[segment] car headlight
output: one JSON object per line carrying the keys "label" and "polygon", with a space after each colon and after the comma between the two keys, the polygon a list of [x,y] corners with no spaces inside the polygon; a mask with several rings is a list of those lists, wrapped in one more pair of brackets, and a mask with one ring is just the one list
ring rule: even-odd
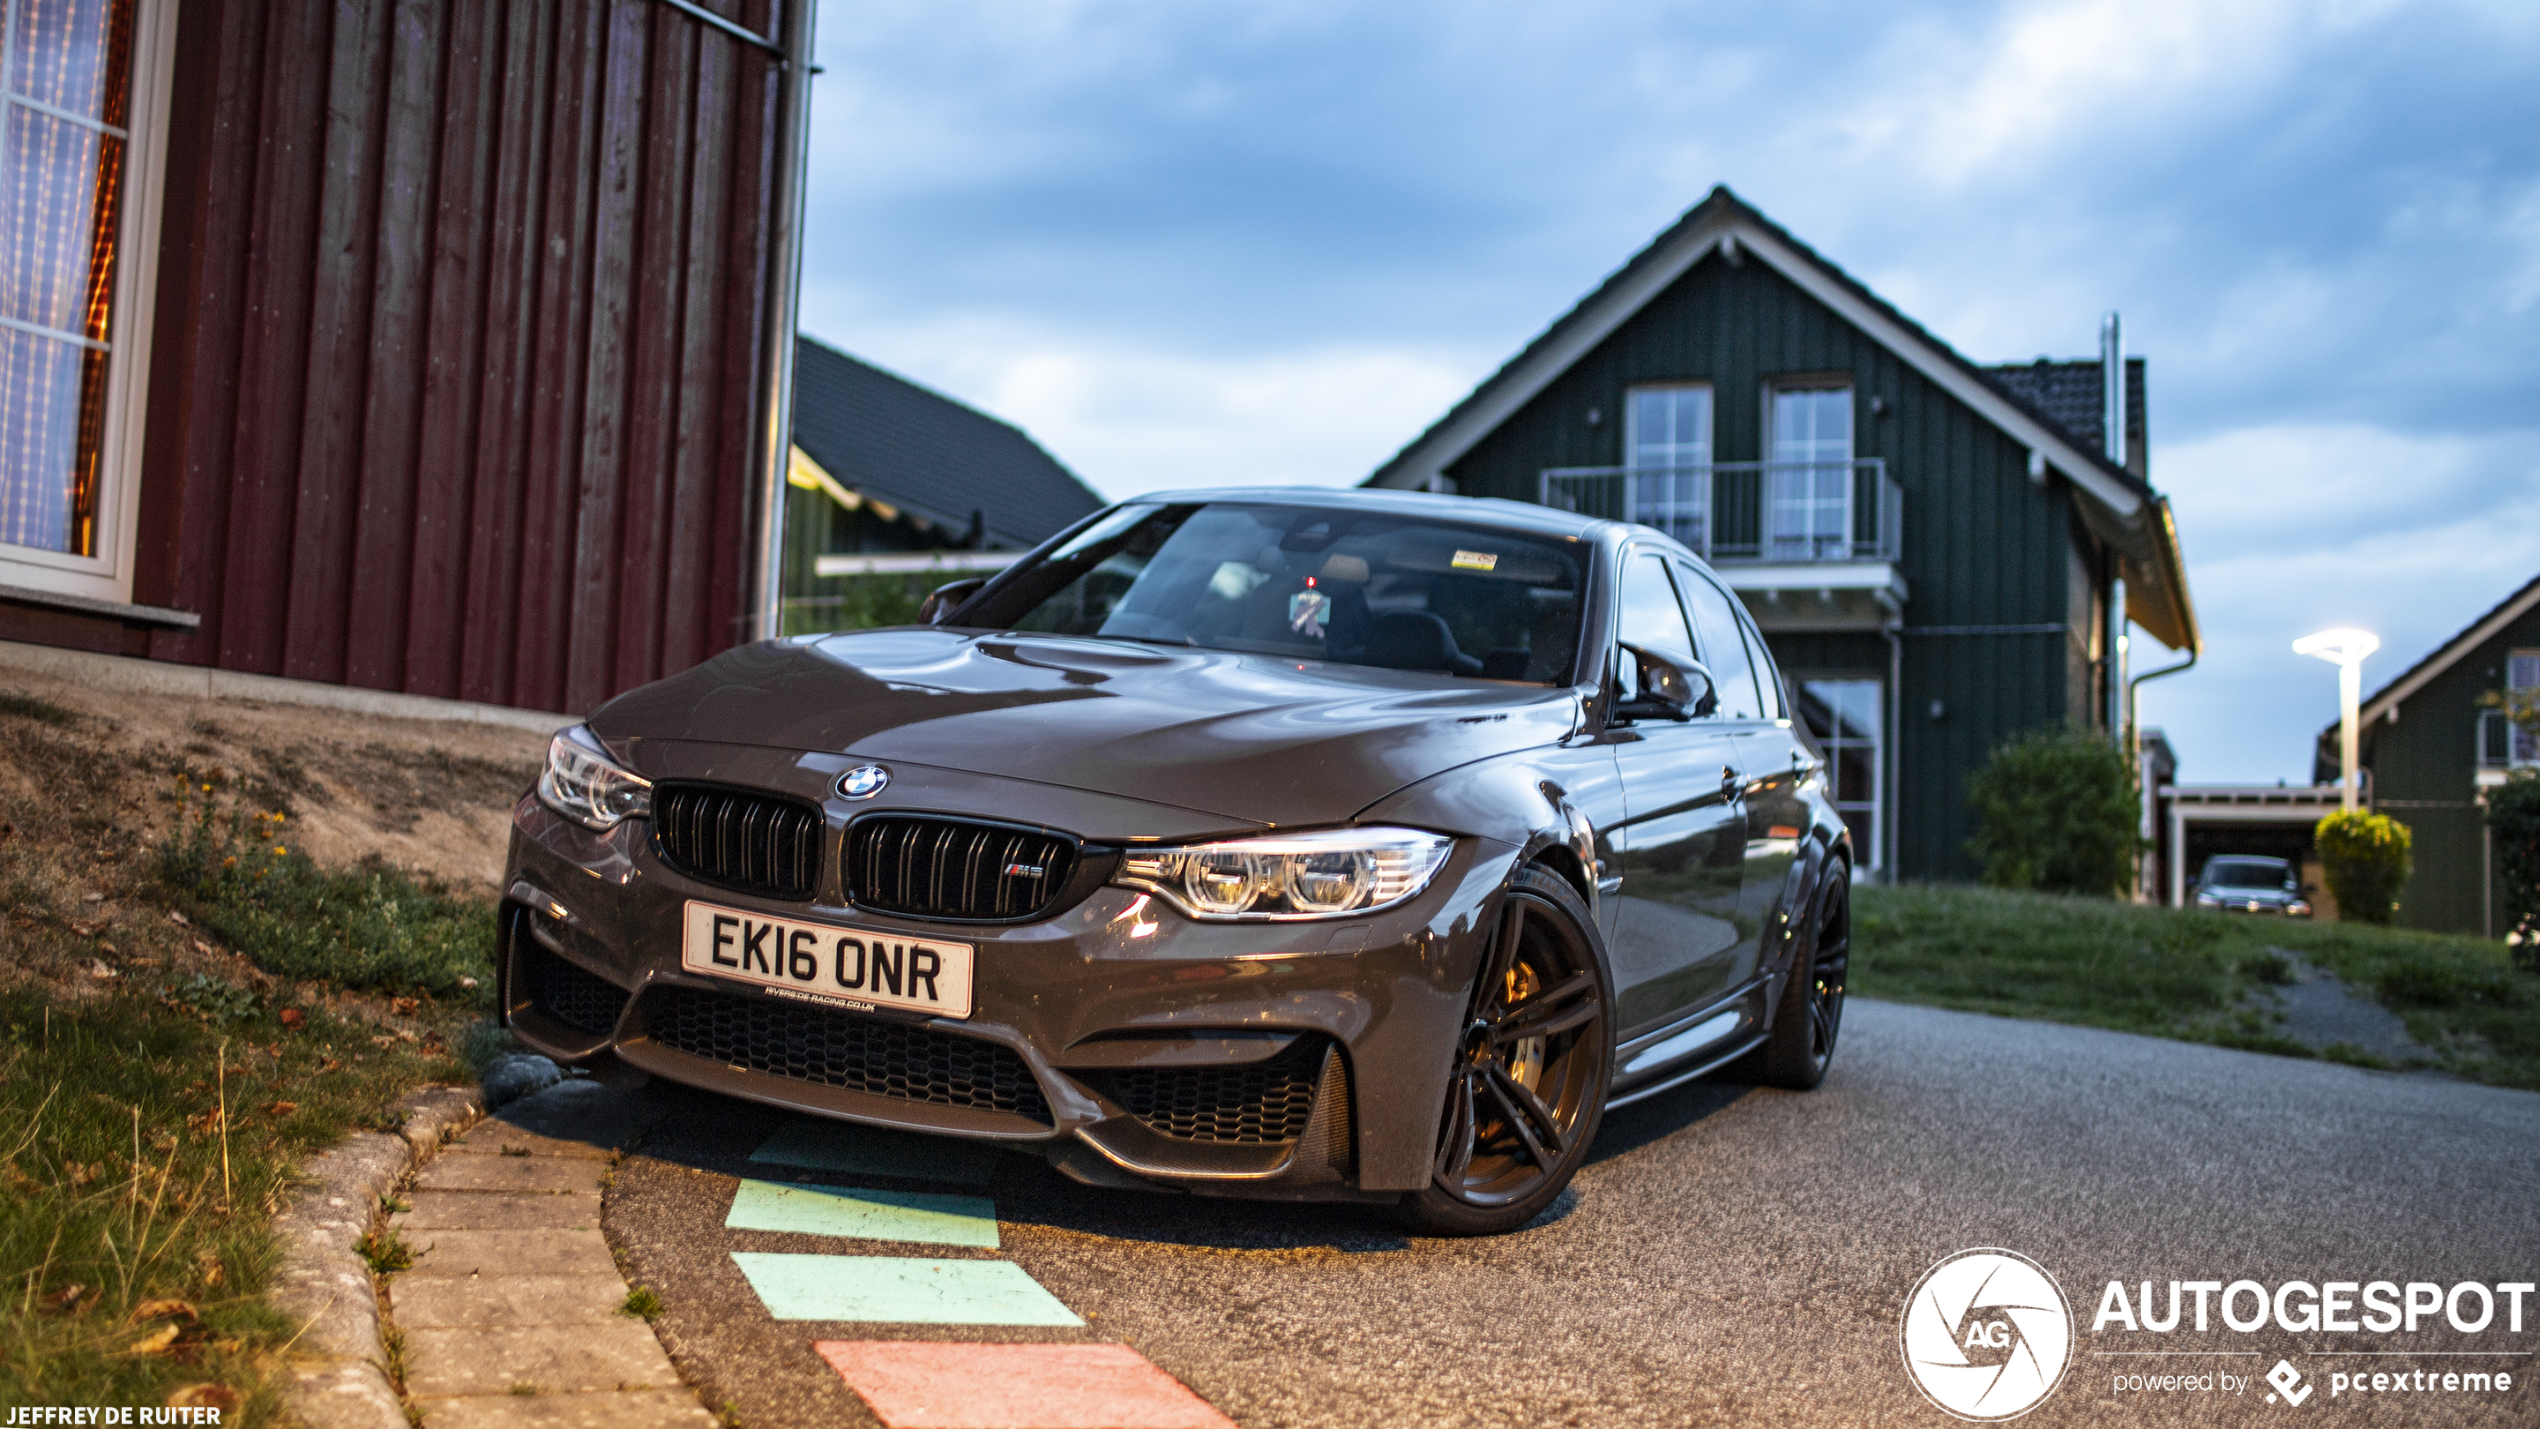
{"label": "car headlight", "polygon": [[2200,891],[2197,895],[2195,900],[2200,906],[2213,907],[2222,907],[2226,900],[2219,894],[2211,891]]}
{"label": "car headlight", "polygon": [[604,831],[631,817],[648,817],[650,810],[651,783],[615,764],[588,726],[578,725],[557,733],[550,742],[546,767],[536,786],[541,800],[557,812],[588,827]]}
{"label": "car headlight", "polygon": [[1373,912],[1419,894],[1443,863],[1454,841],[1449,836],[1400,828],[1372,827],[1327,830],[1175,848],[1132,850],[1124,855],[1113,883],[1158,894],[1192,917],[1209,920],[1322,918]]}
{"label": "car headlight", "polygon": [[2301,917],[2311,916],[2312,910],[2311,906],[2307,901],[2297,899],[2286,905],[2285,911],[2288,916]]}

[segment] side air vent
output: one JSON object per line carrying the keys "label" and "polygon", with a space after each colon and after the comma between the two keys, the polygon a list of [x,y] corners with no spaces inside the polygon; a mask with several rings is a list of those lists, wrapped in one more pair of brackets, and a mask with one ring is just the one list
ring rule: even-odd
{"label": "side air vent", "polygon": [[1022,921],[1046,911],[1065,887],[1078,855],[1072,840],[1037,830],[934,816],[876,815],[857,820],[847,831],[842,860],[847,897],[859,907],[910,917],[970,921]]}
{"label": "side air vent", "polygon": [[652,820],[656,847],[662,859],[674,869],[700,881],[746,893],[790,901],[810,900],[817,888],[825,826],[822,814],[813,805],[771,793],[700,784],[664,783],[655,787]]}

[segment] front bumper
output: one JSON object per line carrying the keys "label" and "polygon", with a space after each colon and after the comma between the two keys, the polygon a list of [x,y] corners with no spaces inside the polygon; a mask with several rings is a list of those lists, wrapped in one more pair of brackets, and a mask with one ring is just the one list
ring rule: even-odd
{"label": "front bumper", "polygon": [[[1106,887],[1033,923],[987,926],[898,919],[846,906],[834,875],[834,851],[848,815],[873,807],[825,800],[831,870],[810,903],[777,903],[689,879],[660,860],[640,819],[599,835],[559,817],[530,795],[517,805],[500,927],[501,1007],[516,1036],[539,1052],[570,1061],[612,1051],[635,1067],[700,1088],[840,1120],[993,1141],[1039,1152],[1078,1180],[1285,1199],[1390,1198],[1427,1184],[1450,1067],[1491,907],[1519,851],[1469,836],[1419,898],[1367,918],[1285,923],[1199,923],[1136,891]],[[958,1021],[915,1013],[844,1010],[681,969],[682,909],[689,898],[780,916],[977,945],[972,1016]],[[764,786],[819,799],[824,771],[761,770]],[[1016,790],[981,788],[960,803],[1014,817]],[[932,811],[949,813],[941,783],[911,780]]]}

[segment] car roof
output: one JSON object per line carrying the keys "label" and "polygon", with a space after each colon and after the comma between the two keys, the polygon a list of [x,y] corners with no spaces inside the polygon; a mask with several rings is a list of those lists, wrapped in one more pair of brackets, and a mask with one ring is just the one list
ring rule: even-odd
{"label": "car roof", "polygon": [[1411,491],[1313,487],[1248,487],[1165,491],[1125,498],[1120,504],[1216,502],[1305,506],[1327,509],[1380,512],[1504,528],[1560,538],[1589,540],[1618,523],[1530,503],[1494,498],[1476,498]]}

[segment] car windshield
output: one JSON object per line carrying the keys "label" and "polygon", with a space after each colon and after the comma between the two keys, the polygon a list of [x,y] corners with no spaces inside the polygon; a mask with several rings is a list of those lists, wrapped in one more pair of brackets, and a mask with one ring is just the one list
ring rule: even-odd
{"label": "car windshield", "polygon": [[960,614],[964,626],[1169,644],[1509,681],[1566,683],[1577,648],[1583,575],[1580,553],[1559,540],[1391,514],[1269,504],[1131,504],[1107,514],[1042,561],[1018,571]]}
{"label": "car windshield", "polygon": [[2289,882],[2291,876],[2287,865],[2281,861],[2268,859],[2215,859],[2207,865],[2204,882],[2210,887],[2253,889],[2280,889]]}

